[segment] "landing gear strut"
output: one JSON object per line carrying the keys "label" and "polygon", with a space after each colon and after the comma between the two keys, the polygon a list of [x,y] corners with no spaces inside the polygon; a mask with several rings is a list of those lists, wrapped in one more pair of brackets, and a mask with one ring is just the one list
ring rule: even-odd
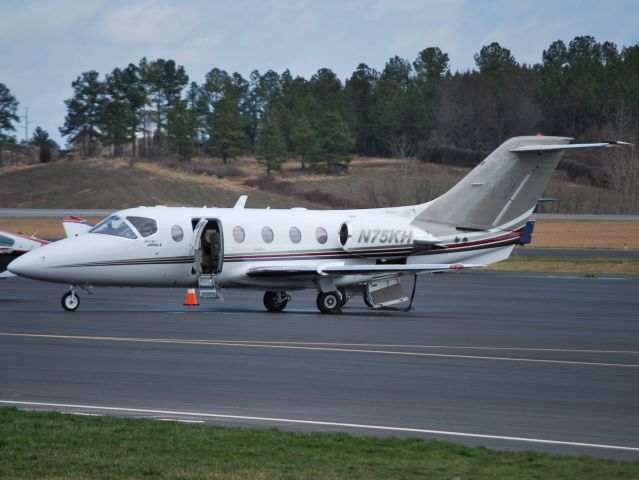
{"label": "landing gear strut", "polygon": [[76,311],[80,304],[80,298],[72,287],[71,290],[64,294],[61,299],[61,304],[63,308],[67,311]]}
{"label": "landing gear strut", "polygon": [[263,300],[264,305],[268,311],[273,312],[281,312],[287,305],[291,298],[286,292],[280,291],[266,291],[264,295]]}
{"label": "landing gear strut", "polygon": [[342,305],[342,298],[339,292],[334,291],[330,292],[323,292],[318,295],[317,300],[317,306],[321,313],[335,313],[339,312]]}

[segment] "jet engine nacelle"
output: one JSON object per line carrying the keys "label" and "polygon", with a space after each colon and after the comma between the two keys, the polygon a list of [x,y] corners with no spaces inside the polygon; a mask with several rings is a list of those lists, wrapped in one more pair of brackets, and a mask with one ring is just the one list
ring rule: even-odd
{"label": "jet engine nacelle", "polygon": [[408,224],[396,224],[384,222],[366,221],[355,220],[342,223],[339,232],[339,242],[344,250],[350,252],[362,249],[380,249],[394,247],[401,247],[412,248],[411,253],[431,248],[434,244],[439,243],[440,239],[425,231]]}

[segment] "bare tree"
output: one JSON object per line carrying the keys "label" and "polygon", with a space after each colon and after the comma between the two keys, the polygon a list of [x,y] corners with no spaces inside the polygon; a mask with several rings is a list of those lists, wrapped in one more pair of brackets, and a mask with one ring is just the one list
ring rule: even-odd
{"label": "bare tree", "polygon": [[394,133],[390,134],[388,138],[387,145],[392,155],[396,158],[403,160],[410,156],[413,150],[411,140],[409,136],[405,131],[401,133]]}
{"label": "bare tree", "polygon": [[[639,157],[635,147],[624,147],[606,149],[603,162],[604,172],[609,183],[616,195],[616,213],[621,214],[629,214],[636,213],[639,209]],[[632,117],[626,113],[623,104],[617,111],[612,120],[602,128],[603,138],[629,141],[636,144],[637,140],[636,131],[633,131]]]}

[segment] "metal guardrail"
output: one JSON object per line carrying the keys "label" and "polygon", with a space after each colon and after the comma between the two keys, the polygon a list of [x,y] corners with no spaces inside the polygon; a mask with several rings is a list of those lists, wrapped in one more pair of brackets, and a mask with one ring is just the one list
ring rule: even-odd
{"label": "metal guardrail", "polygon": [[576,220],[599,221],[639,221],[639,215],[611,215],[605,214],[601,215],[589,214],[538,214],[536,219],[547,220]]}
{"label": "metal guardrail", "polygon": [[64,217],[68,216],[105,217],[117,210],[95,209],[0,209],[0,217]]}
{"label": "metal guardrail", "polygon": [[[99,217],[105,217],[118,210],[110,209],[0,209],[0,217],[63,217],[72,215],[76,216]],[[639,215],[605,215],[583,214],[538,214],[537,218],[541,220],[577,220],[600,221],[639,221]]]}

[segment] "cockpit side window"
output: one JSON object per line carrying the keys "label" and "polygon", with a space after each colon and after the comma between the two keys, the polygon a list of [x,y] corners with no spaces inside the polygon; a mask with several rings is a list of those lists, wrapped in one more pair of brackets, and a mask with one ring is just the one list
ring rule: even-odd
{"label": "cockpit side window", "polygon": [[116,215],[112,215],[95,226],[88,232],[115,236],[130,239],[136,239],[138,238],[134,231],[126,224],[126,222]]}
{"label": "cockpit side window", "polygon": [[0,234],[0,246],[5,247],[11,247],[15,244],[15,240],[9,237]]}
{"label": "cockpit side window", "polygon": [[147,237],[157,232],[158,228],[156,220],[150,218],[134,216],[127,216],[127,220],[135,227],[142,237]]}

